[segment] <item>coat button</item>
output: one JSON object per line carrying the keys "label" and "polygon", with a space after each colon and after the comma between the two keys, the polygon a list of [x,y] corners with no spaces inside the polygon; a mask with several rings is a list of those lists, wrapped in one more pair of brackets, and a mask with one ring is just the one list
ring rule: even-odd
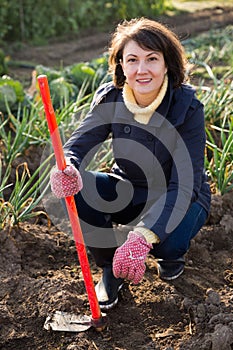
{"label": "coat button", "polygon": [[125,127],[124,125],[124,133],[128,134],[132,131],[131,130],[130,126],[126,125]]}

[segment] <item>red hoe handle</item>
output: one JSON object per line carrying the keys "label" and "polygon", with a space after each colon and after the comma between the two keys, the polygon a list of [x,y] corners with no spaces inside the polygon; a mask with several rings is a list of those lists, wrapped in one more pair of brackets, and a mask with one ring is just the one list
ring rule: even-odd
{"label": "red hoe handle", "polygon": [[[84,241],[77,210],[73,196],[69,196],[65,198],[65,199],[74,239],[79,260],[90,305],[92,316],[92,324],[97,328],[101,328],[102,321],[102,317],[94,286],[89,263],[87,255]],[[58,169],[64,170],[66,166],[66,163],[61,140],[57,123],[56,118],[51,99],[49,87],[47,77],[46,75],[41,75],[37,77],[46,116],[46,117],[54,151]]]}

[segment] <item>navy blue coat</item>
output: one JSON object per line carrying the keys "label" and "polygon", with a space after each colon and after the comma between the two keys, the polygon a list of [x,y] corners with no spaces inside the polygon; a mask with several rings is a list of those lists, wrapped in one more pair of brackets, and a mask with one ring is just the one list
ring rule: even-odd
{"label": "navy blue coat", "polygon": [[131,182],[135,188],[134,203],[148,202],[149,206],[138,225],[144,225],[157,234],[162,242],[182,219],[192,202],[197,202],[203,206],[208,213],[210,205],[210,191],[204,170],[204,154],[206,137],[205,132],[203,104],[195,97],[195,91],[190,85],[184,84],[179,89],[173,89],[170,81],[166,94],[161,104],[153,114],[147,126],[135,121],[133,115],[125,106],[122,95],[122,90],[114,87],[111,82],[100,86],[95,95],[89,112],[80,126],[66,143],[64,147],[65,154],[80,171],[87,166],[103,142],[111,136],[115,163],[112,169],[112,175]]}

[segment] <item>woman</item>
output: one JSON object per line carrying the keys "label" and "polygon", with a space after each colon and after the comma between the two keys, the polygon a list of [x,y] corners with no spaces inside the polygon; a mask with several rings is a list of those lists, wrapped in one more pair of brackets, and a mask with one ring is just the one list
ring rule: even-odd
{"label": "woman", "polygon": [[[114,80],[99,87],[94,97],[90,110],[82,124],[72,135],[64,147],[68,167],[62,172],[55,169],[51,174],[51,185],[53,193],[59,198],[75,194],[75,198],[86,243],[94,257],[96,264],[103,269],[103,275],[96,287],[97,296],[102,309],[109,309],[118,302],[118,293],[126,278],[136,284],[143,278],[147,254],[152,254],[157,260],[158,274],[161,279],[170,280],[177,278],[184,270],[185,261],[184,257],[189,248],[191,240],[205,223],[210,205],[210,191],[204,171],[205,132],[203,106],[196,97],[194,89],[189,85],[184,83],[186,62],[183,48],[176,35],[161,24],[152,20],[142,18],[124,22],[116,27],[109,50],[109,67]],[[110,135],[112,139],[113,154],[115,162],[110,173],[91,172],[85,170],[100,146]],[[125,242],[119,242],[118,234],[112,229],[115,224],[129,224],[133,228],[129,233]]]}

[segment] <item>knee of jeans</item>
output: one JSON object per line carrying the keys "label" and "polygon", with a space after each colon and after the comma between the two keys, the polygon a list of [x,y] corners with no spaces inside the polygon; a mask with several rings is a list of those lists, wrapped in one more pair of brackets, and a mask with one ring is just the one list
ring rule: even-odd
{"label": "knee of jeans", "polygon": [[155,258],[170,260],[177,259],[184,256],[187,251],[189,247],[189,243],[188,246],[184,247],[179,246],[179,247],[173,245],[165,244],[165,243],[160,246],[157,246],[152,249],[151,254],[155,256]]}

